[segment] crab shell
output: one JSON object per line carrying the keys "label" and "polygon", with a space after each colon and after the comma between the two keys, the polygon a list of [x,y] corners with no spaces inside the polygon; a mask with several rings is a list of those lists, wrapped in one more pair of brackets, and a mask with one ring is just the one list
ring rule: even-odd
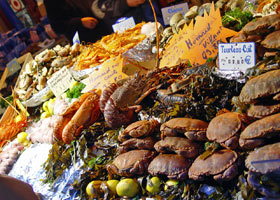
{"label": "crab shell", "polygon": [[130,150],[136,149],[147,150],[152,150],[154,149],[154,145],[155,143],[154,139],[150,137],[147,137],[142,139],[136,138],[132,138],[128,140],[127,140],[118,146],[117,151],[119,154],[124,153]]}
{"label": "crab shell", "polygon": [[270,105],[258,105],[252,104],[248,110],[247,113],[248,116],[256,118],[262,118],[268,116],[272,114],[278,113],[280,110],[280,104]]}
{"label": "crab shell", "polygon": [[266,48],[279,49],[280,47],[280,39],[279,34],[280,36],[280,30],[276,31],[272,33],[271,32],[268,36],[267,34],[266,38],[260,43]]}
{"label": "crab shell", "polygon": [[280,70],[272,70],[274,71],[270,71],[258,76],[251,79],[244,85],[239,96],[239,100],[244,103],[253,103],[257,98],[269,96],[277,93],[280,92]]}
{"label": "crab shell", "polygon": [[246,167],[251,171],[256,173],[265,174],[274,172],[280,170],[280,166],[279,162],[266,162],[264,161],[275,160],[280,159],[280,142],[268,145],[258,148],[251,152],[249,154],[245,161]]}
{"label": "crab shell", "polygon": [[259,146],[263,145],[265,141],[265,138],[270,138],[274,136],[274,134],[280,131],[280,113],[263,118],[252,123],[244,129],[240,136],[239,143],[240,147],[241,147],[245,149],[252,149]]}
{"label": "crab shell", "polygon": [[163,138],[167,136],[176,136],[179,134],[185,134],[188,139],[202,141],[207,139],[206,136],[206,132],[208,125],[209,124],[205,122],[197,119],[185,118],[174,118],[162,124],[160,128],[161,133],[161,137]]}
{"label": "crab shell", "polygon": [[235,149],[238,145],[238,140],[239,130],[241,129],[242,125],[242,120],[241,122],[242,115],[238,113],[234,112],[230,112],[219,115],[211,120],[207,129],[206,135],[209,140],[211,141],[215,141],[219,143],[226,148],[231,149]]}
{"label": "crab shell", "polygon": [[199,153],[199,151],[201,148],[198,144],[186,138],[178,137],[165,137],[164,139],[157,142],[154,146],[157,152],[163,153],[167,153],[174,152],[186,158],[191,158],[196,157]]}
{"label": "crab shell", "polygon": [[187,159],[182,156],[174,154],[161,154],[159,155],[153,159],[148,168],[148,172],[153,176],[164,175],[171,179],[182,180],[187,178],[188,174],[188,170],[190,166],[192,161]]}
{"label": "crab shell", "polygon": [[269,30],[268,28],[272,26],[275,27],[277,27],[280,23],[280,15],[276,14],[272,15],[271,15],[259,18],[255,21],[252,21],[245,25],[242,30],[243,30],[245,34],[254,34],[259,33],[259,34],[268,32]]}
{"label": "crab shell", "polygon": [[203,180],[207,176],[213,176],[214,179],[218,181],[228,181],[235,177],[238,173],[237,163],[238,157],[237,153],[231,150],[227,149],[223,149],[223,150],[218,151],[213,154],[204,160],[200,156],[196,158],[189,170],[189,178],[196,180]]}
{"label": "crab shell", "polygon": [[121,154],[115,158],[115,159],[112,164],[108,165],[107,164],[107,169],[110,174],[116,174],[120,176],[133,177],[131,176],[138,175],[142,175],[146,173],[148,168],[149,164],[155,156],[155,152],[147,150],[133,150],[128,152]]}
{"label": "crab shell", "polygon": [[159,123],[157,120],[151,119],[153,120],[143,120],[135,122],[126,127],[126,129],[119,135],[118,139],[122,142],[131,137],[137,138],[140,137],[150,135],[153,131],[154,133],[155,129],[159,127]]}

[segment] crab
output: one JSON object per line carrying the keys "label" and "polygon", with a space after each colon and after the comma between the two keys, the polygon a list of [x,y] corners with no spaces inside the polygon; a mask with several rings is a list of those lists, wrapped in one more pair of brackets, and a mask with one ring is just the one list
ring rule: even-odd
{"label": "crab", "polygon": [[193,158],[197,156],[202,148],[200,145],[186,138],[178,137],[165,137],[164,139],[157,142],[156,143],[154,146],[155,150],[158,152],[163,153],[167,153],[174,152],[186,158]]}
{"label": "crab", "polygon": [[126,128],[118,137],[119,141],[123,142],[131,137],[136,138],[144,136],[147,136],[154,132],[159,126],[159,122],[157,120],[151,119],[153,120],[143,120],[135,122],[126,127]]}
{"label": "crab", "polygon": [[164,175],[171,179],[182,180],[186,179],[188,176],[188,171],[192,161],[182,156],[175,154],[159,154],[158,156],[153,159],[148,168],[148,172],[152,175],[155,176]]}
{"label": "crab", "polygon": [[276,95],[280,92],[280,80],[279,78],[280,74],[280,70],[272,70],[249,80],[243,87],[239,96],[239,100],[244,103],[252,103],[256,102],[258,98],[267,97],[267,96]]}
{"label": "crab", "polygon": [[142,139],[136,138],[132,138],[128,140],[127,140],[118,146],[117,151],[119,154],[124,153],[130,150],[136,149],[147,150],[153,150],[154,148],[155,141],[154,139],[150,137],[147,137]]}
{"label": "crab", "polygon": [[191,166],[188,174],[191,179],[202,181],[208,176],[212,176],[214,180],[219,181],[228,181],[234,178],[238,173],[238,154],[234,151],[227,149],[223,149],[214,153],[210,156],[203,160],[201,156],[197,157]]}
{"label": "crab", "polygon": [[276,104],[268,105],[256,104],[252,104],[248,110],[247,112],[248,116],[256,118],[262,118],[268,116],[272,114],[278,113],[280,110],[280,104],[278,103]]}
{"label": "crab", "polygon": [[[248,178],[247,178],[249,185],[262,194],[270,198],[280,198],[279,185],[279,181],[274,179],[279,179],[280,161],[280,142],[272,144],[268,145],[258,148],[251,152],[249,154],[245,161],[245,165],[249,170]],[[277,191],[273,190],[273,182],[278,186]]]}
{"label": "crab", "polygon": [[154,151],[144,150],[134,150],[121,154],[116,157],[112,164],[107,165],[107,169],[109,174],[116,174],[120,176],[131,177],[137,175],[141,175],[145,174],[150,163],[156,155]]}
{"label": "crab", "polygon": [[243,27],[243,29],[244,33],[250,35],[258,33],[261,34],[266,33],[270,30],[268,29],[272,27],[278,28],[278,27],[280,23],[280,15],[276,14],[272,14],[274,15],[271,15],[259,18],[257,20],[253,21],[250,22]]}
{"label": "crab", "polygon": [[261,119],[254,122],[247,126],[241,134],[239,140],[239,144],[241,148],[248,149],[253,149],[256,147],[263,145],[267,140],[268,139],[274,137],[280,130],[280,113],[279,113]]}
{"label": "crab", "polygon": [[206,135],[209,140],[212,141],[218,142],[220,144],[224,147],[230,149],[236,149],[238,146],[238,141],[240,133],[245,127],[245,120],[244,116],[239,113],[235,112],[228,112],[217,116],[211,120],[207,129]]}
{"label": "crab", "polygon": [[206,136],[206,132],[208,125],[209,124],[201,120],[188,118],[174,118],[162,124],[160,128],[161,133],[161,137],[163,138],[167,136],[176,136],[181,134],[185,134],[186,137],[191,140],[199,141],[203,141],[207,140]]}
{"label": "crab", "polygon": [[280,47],[280,40],[279,36],[280,34],[280,30],[276,31],[275,31],[266,36],[264,40],[260,43],[266,48],[273,49],[279,49]]}

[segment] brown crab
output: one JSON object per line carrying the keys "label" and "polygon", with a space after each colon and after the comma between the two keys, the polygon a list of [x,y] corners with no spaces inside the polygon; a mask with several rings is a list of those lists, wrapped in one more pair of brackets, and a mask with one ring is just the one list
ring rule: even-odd
{"label": "brown crab", "polygon": [[217,116],[211,120],[207,129],[206,135],[207,137],[210,141],[215,141],[222,145],[224,147],[230,149],[234,149],[238,147],[238,141],[240,133],[244,128],[245,124],[245,120],[244,116],[239,113],[235,112],[228,112]]}
{"label": "brown crab", "polygon": [[[256,149],[249,154],[245,161],[246,166],[249,170],[248,178],[247,179],[250,186],[264,195],[271,198],[280,198],[280,194],[279,190],[277,191],[273,190],[273,183],[279,186],[279,182],[274,178],[278,177],[279,179],[280,163],[280,142],[268,145]],[[264,175],[265,175],[267,180],[270,185],[266,185],[262,179],[263,174]]]}
{"label": "brown crab", "polygon": [[228,181],[234,178],[238,173],[238,168],[237,164],[238,158],[238,154],[235,152],[231,150],[227,149],[223,149],[216,152],[210,156],[205,159],[202,159],[201,156],[197,157],[190,168],[188,174],[191,179],[203,181],[207,176],[213,176],[213,179],[219,181]]}
{"label": "brown crab", "polygon": [[155,150],[158,152],[163,153],[167,153],[174,152],[186,158],[193,158],[197,156],[202,148],[200,145],[186,138],[178,137],[165,137],[164,139],[157,142],[154,146]]}
{"label": "brown crab", "polygon": [[182,180],[187,178],[188,176],[188,170],[190,166],[192,161],[187,159],[182,156],[175,154],[161,154],[159,155],[153,159],[148,168],[148,172],[152,175],[154,176],[165,175],[169,178],[171,179]]}
{"label": "brown crab", "polygon": [[162,124],[160,128],[161,133],[161,137],[163,138],[167,136],[176,136],[181,134],[185,134],[186,137],[191,140],[199,141],[203,141],[207,140],[206,136],[206,132],[208,125],[209,124],[201,120],[188,118],[174,118]]}
{"label": "brown crab", "polygon": [[256,104],[252,104],[248,110],[247,112],[248,116],[256,118],[262,118],[268,116],[272,114],[278,113],[280,110],[280,104],[278,103],[276,104],[268,105]]}
{"label": "brown crab", "polygon": [[146,136],[147,136],[154,132],[159,126],[159,122],[157,120],[151,119],[153,120],[145,120],[137,121],[133,123],[126,127],[124,131],[118,136],[119,141],[123,142],[128,139],[132,137],[135,138]]}
{"label": "brown crab", "polygon": [[115,158],[115,159],[112,164],[107,165],[107,169],[109,174],[116,174],[120,176],[133,177],[131,176],[138,175],[142,175],[146,173],[149,164],[155,156],[155,152],[147,150],[133,150],[128,152],[121,154]]}
{"label": "brown crab", "polygon": [[124,153],[130,150],[136,149],[147,150],[153,150],[154,148],[155,141],[154,139],[150,137],[147,137],[142,139],[136,138],[132,138],[128,140],[127,140],[118,146],[117,151],[119,154]]}
{"label": "brown crab", "polygon": [[280,78],[279,80],[280,74],[280,70],[272,70],[249,80],[243,87],[239,96],[239,100],[244,103],[254,103],[259,98],[275,95],[280,92]]}
{"label": "brown crab", "polygon": [[250,35],[259,33],[257,34],[260,34],[267,33],[269,30],[269,28],[273,27],[277,29],[280,23],[280,15],[276,14],[272,15],[271,15],[259,18],[257,20],[249,22],[249,23],[244,26],[242,30],[245,32],[243,33]]}
{"label": "brown crab", "polygon": [[267,140],[268,139],[274,137],[280,130],[280,113],[279,113],[264,118],[256,121],[251,124],[244,129],[240,136],[239,143],[240,147],[244,148],[245,149],[252,149],[259,146],[263,145]]}
{"label": "brown crab", "polygon": [[260,43],[266,48],[273,49],[279,49],[280,47],[280,40],[279,36],[280,34],[280,30],[276,31],[275,31],[266,36],[264,40]]}

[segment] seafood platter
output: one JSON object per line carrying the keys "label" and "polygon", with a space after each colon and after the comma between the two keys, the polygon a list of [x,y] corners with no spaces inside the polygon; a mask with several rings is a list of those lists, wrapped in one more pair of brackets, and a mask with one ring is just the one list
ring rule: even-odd
{"label": "seafood platter", "polygon": [[[198,66],[191,66],[188,62],[161,68],[155,66],[150,70],[139,70],[126,78],[111,83],[101,90],[97,88],[84,92],[85,84],[76,79],[62,96],[50,96],[36,106],[28,106],[26,99],[31,99],[45,89],[47,80],[57,71],[64,67],[78,71],[89,69],[96,71],[96,67],[106,60],[123,54],[149,37],[151,53],[163,51],[170,40],[186,24],[209,11],[211,5],[210,1],[192,1],[192,6],[185,15],[176,14],[171,18],[169,27],[160,27],[157,33],[142,35],[140,30],[144,23],[139,24],[133,29],[103,37],[100,41],[92,44],[57,46],[41,53],[23,67],[19,75],[14,91],[13,100],[0,123],[0,173],[9,175],[31,184],[35,192],[40,193],[43,199],[210,199],[242,199],[246,200],[263,199],[280,199],[280,59],[279,55],[280,43],[279,36],[280,32],[280,3],[276,0],[259,1],[221,0],[215,2],[216,9],[221,11],[223,26],[239,32],[227,42],[256,42],[256,65],[241,73],[239,77],[221,77],[217,71],[218,67],[217,56]],[[158,48],[153,47],[158,36]]]}

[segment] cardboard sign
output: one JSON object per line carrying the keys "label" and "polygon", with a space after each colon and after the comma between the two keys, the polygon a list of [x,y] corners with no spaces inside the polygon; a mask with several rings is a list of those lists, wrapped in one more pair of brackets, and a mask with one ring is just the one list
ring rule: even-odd
{"label": "cardboard sign", "polygon": [[99,70],[94,72],[87,78],[82,81],[86,86],[83,90],[82,92],[87,92],[93,89],[99,89],[103,90],[110,84],[118,81],[127,77],[127,75],[122,72],[123,65],[124,63],[123,59],[119,56],[115,58],[112,58],[103,63]]}
{"label": "cardboard sign", "polygon": [[136,25],[133,17],[125,18],[126,17],[119,19],[116,24],[113,24],[112,27],[114,32],[118,32],[121,33],[128,29],[135,27],[135,25]]}
{"label": "cardboard sign", "polygon": [[[215,10],[213,2],[212,4],[209,16],[205,11],[204,17],[197,16],[195,25],[191,22],[189,26],[185,25],[182,31],[178,33],[180,39],[177,43],[177,48],[182,49],[183,53],[176,58],[176,63],[181,60],[184,61],[189,60],[192,66],[196,66],[204,64],[208,59],[216,56],[218,52],[218,44],[221,42],[226,42],[226,38],[232,36],[236,34],[236,32],[229,29],[223,27],[222,24],[221,17],[219,9]],[[160,67],[164,67],[166,63],[166,59],[161,59]],[[169,45],[165,51],[171,51]],[[166,53],[163,53],[163,58],[164,58]]]}
{"label": "cardboard sign", "polygon": [[220,43],[219,46],[219,68],[220,70],[229,71],[241,71],[245,72],[246,70],[247,69],[252,67],[255,66],[255,43],[253,42],[248,42],[244,43]]}
{"label": "cardboard sign", "polygon": [[48,85],[56,97],[57,97],[63,94],[71,85],[74,81],[74,79],[71,74],[67,67],[63,67],[58,71],[52,75],[52,76],[47,82]]}
{"label": "cardboard sign", "polygon": [[179,4],[163,8],[161,10],[163,17],[164,23],[165,25],[169,25],[170,18],[176,13],[179,12],[181,12],[183,15],[189,10],[188,3],[182,3],[180,4]]}

